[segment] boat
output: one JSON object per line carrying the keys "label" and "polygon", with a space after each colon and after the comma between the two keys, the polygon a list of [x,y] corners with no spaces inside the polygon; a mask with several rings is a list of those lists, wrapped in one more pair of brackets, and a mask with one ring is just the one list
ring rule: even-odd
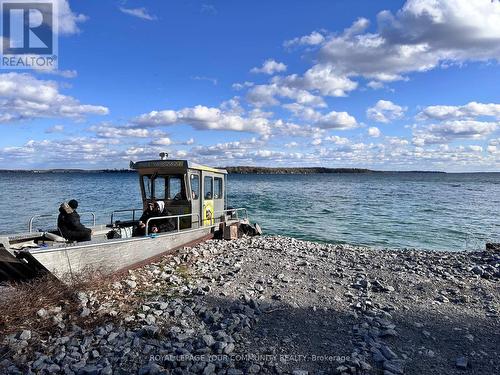
{"label": "boat", "polygon": [[[175,250],[182,247],[191,246],[222,234],[225,230],[245,227],[254,228],[253,232],[260,232],[260,227],[250,227],[246,208],[227,208],[227,170],[200,165],[186,160],[168,159],[167,154],[161,152],[160,159],[130,162],[130,168],[136,171],[138,175],[143,207],[118,210],[110,213],[110,223],[96,224],[96,215],[92,212],[83,212],[79,215],[91,215],[93,220],[91,240],[82,242],[72,242],[65,239],[59,227],[48,230],[33,231],[34,223],[38,220],[52,218],[56,219],[57,215],[37,215],[30,218],[27,232],[0,236],[0,281],[24,280],[34,278],[46,274],[51,274],[62,280],[87,272],[99,271],[105,273],[114,273],[141,266]],[[139,236],[132,235],[139,222],[138,218],[148,206],[162,201],[168,215],[149,218],[145,224],[145,233]],[[154,233],[156,223],[170,223],[169,231]],[[125,215],[126,219],[116,220]]]}

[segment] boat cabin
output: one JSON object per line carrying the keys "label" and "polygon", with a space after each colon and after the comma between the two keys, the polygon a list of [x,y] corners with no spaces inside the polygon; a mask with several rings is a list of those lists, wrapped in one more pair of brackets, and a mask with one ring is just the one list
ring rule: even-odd
{"label": "boat cabin", "polygon": [[216,217],[223,215],[227,205],[226,187],[227,177],[227,171],[201,165],[185,160],[170,160],[162,157],[162,160],[151,160],[135,162],[130,162],[130,168],[138,172],[143,204],[143,210],[147,209],[148,204],[156,202],[164,202],[165,211],[170,215],[183,216],[179,218],[180,229],[184,229],[198,225],[202,226],[213,225]]}

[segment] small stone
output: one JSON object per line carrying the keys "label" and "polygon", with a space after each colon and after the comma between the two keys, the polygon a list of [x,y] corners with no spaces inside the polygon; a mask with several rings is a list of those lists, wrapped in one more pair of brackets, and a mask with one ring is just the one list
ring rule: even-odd
{"label": "small stone", "polygon": [[403,367],[402,362],[395,360],[388,360],[383,363],[383,368],[395,374],[403,374]]}
{"label": "small stone", "polygon": [[224,348],[224,352],[225,354],[229,354],[233,352],[235,347],[236,346],[232,343],[228,343],[226,347]]}
{"label": "small stone", "polygon": [[43,318],[47,317],[48,313],[46,309],[43,308],[37,311],[37,316],[41,318]]}
{"label": "small stone", "polygon": [[388,346],[384,345],[382,346],[381,346],[380,350],[384,357],[388,359],[389,360],[395,359],[398,357],[396,353],[389,348]]}
{"label": "small stone", "polygon": [[456,367],[462,369],[466,369],[468,366],[468,359],[465,357],[460,357],[456,359]]}
{"label": "small stone", "polygon": [[215,373],[216,365],[212,363],[210,363],[204,368],[203,373],[203,375],[210,375]]}
{"label": "small stone", "polygon": [[207,347],[211,347],[215,342],[215,340],[212,335],[203,335],[202,338],[203,341]]}
{"label": "small stone", "polygon": [[260,369],[260,366],[256,364],[252,364],[248,369],[247,372],[250,374],[255,374],[259,373]]}
{"label": "small stone", "polygon": [[23,330],[19,336],[19,339],[22,340],[30,340],[31,338],[31,331],[29,330]]}
{"label": "small stone", "polygon": [[135,281],[131,280],[125,280],[125,283],[132,289],[136,288],[137,284]]}
{"label": "small stone", "polygon": [[80,313],[80,317],[87,317],[91,314],[91,310],[89,308],[85,307],[83,308],[82,308]]}

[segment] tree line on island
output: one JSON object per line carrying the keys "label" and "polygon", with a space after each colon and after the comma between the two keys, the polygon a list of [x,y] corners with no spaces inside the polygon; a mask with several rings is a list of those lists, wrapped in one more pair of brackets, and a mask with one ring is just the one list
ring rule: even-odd
{"label": "tree line on island", "polygon": [[[280,175],[285,175],[290,174],[294,175],[315,174],[351,173],[354,174],[381,173],[444,173],[446,172],[434,171],[421,171],[417,170],[407,171],[382,171],[363,168],[338,168],[316,167],[271,167],[249,166],[234,166],[230,167],[220,167],[221,169],[225,169],[230,174],[257,174]],[[124,169],[104,169],[96,170],[74,169],[48,169],[26,170],[0,170],[1,173],[32,173],[36,174],[59,173],[136,173],[136,170]]]}

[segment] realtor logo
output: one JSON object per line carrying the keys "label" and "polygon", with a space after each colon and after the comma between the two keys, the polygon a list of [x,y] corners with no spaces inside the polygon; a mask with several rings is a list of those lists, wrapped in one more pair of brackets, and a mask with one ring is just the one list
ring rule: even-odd
{"label": "realtor logo", "polygon": [[2,50],[1,67],[10,69],[21,68],[52,69],[56,68],[57,58],[57,0],[33,0],[29,1],[15,0],[1,0],[2,42]]}

